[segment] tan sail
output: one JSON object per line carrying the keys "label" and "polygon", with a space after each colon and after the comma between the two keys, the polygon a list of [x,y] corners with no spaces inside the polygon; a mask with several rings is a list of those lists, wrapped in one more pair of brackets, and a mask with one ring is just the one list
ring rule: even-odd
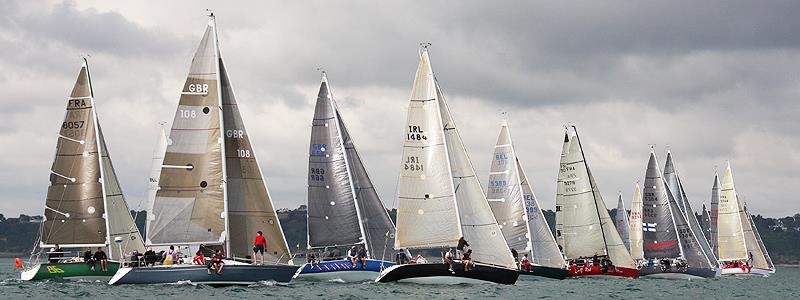
{"label": "tan sail", "polygon": [[630,225],[630,235],[631,255],[634,260],[641,260],[644,258],[643,247],[643,229],[642,212],[643,206],[641,189],[638,183],[637,183],[634,190],[634,194],[631,206]]}
{"label": "tan sail", "polygon": [[746,209],[745,205],[738,196],[737,201],[740,208],[739,215],[742,221],[742,224],[745,241],[745,245],[747,250],[747,257],[752,259],[752,267],[765,270],[771,270],[770,265],[758,242],[752,221]]}
{"label": "tan sail", "polygon": [[729,163],[723,176],[718,211],[718,241],[719,261],[743,260],[747,259],[747,251],[745,242],[741,216],[741,208],[738,201],[731,170]]}

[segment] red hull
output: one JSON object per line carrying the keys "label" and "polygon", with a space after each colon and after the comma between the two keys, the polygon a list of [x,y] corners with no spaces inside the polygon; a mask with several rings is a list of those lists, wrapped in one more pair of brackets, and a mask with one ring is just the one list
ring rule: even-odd
{"label": "red hull", "polygon": [[639,270],[635,269],[618,267],[609,269],[606,273],[602,272],[602,268],[599,266],[585,266],[569,265],[569,277],[599,276],[619,277],[632,278],[634,279],[639,277]]}

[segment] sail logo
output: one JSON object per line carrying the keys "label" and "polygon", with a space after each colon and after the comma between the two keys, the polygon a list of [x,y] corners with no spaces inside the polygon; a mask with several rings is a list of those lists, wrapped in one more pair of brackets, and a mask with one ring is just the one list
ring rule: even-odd
{"label": "sail logo", "polygon": [[55,274],[65,273],[66,272],[62,269],[56,266],[47,266],[48,273]]}
{"label": "sail logo", "polygon": [[643,223],[643,230],[646,232],[656,232],[656,229],[657,223]]}
{"label": "sail logo", "polygon": [[315,143],[311,145],[311,149],[310,156],[319,157],[325,157],[325,153],[327,145],[328,144],[317,143]]}

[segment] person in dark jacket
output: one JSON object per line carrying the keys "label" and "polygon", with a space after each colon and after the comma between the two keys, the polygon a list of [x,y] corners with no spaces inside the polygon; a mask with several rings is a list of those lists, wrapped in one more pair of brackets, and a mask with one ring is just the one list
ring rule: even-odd
{"label": "person in dark jacket", "polygon": [[459,238],[456,249],[457,255],[459,259],[463,259],[464,251],[465,247],[469,247],[470,246],[468,242],[465,240],[463,236]]}
{"label": "person in dark jacket", "polygon": [[94,253],[93,257],[95,261],[100,263],[101,268],[102,272],[107,272],[108,260],[107,254],[103,251],[102,247],[98,247],[96,252]]}

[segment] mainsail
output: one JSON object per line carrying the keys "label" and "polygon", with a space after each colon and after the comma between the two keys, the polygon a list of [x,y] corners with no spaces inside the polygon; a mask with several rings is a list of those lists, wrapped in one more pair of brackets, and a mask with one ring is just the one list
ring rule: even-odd
{"label": "mainsail", "polygon": [[719,176],[715,172],[714,183],[712,189],[710,204],[711,204],[710,217],[710,228],[709,239],[712,250],[716,257],[720,257],[718,245],[718,222],[719,204],[721,184],[719,180]]}
{"label": "mainsail", "polygon": [[643,207],[641,189],[638,181],[635,186],[634,194],[631,205],[630,226],[630,249],[631,255],[634,260],[641,260],[644,258],[643,247],[643,226],[642,215]]}
{"label": "mainsail", "polygon": [[182,93],[170,133],[168,146],[165,153],[159,180],[159,189],[153,202],[152,218],[149,222],[148,243],[157,245],[180,244],[224,244],[228,257],[244,257],[251,253],[251,239],[257,231],[262,231],[268,242],[268,256],[272,261],[287,262],[290,258],[289,251],[256,158],[254,149],[244,126],[225,66],[219,53],[215,20],[212,14],[202,39],[193,59]]}
{"label": "mainsail", "polygon": [[717,264],[716,256],[713,252],[706,238],[692,207],[688,200],[680,178],[674,165],[673,159],[670,151],[668,151],[663,175],[666,183],[672,193],[672,195],[678,203],[678,205],[681,209],[682,213],[687,221],[692,235],[696,238],[704,257],[715,267]]}
{"label": "mainsail", "polygon": [[618,233],[613,221],[609,216],[608,211],[586,161],[576,128],[572,126],[575,136],[569,139],[569,129],[565,135],[564,145],[561,158],[556,199],[556,231],[557,240],[568,258],[590,257],[597,255],[607,255],[615,265],[631,268],[635,268],[635,264]]}
{"label": "mainsail", "polygon": [[629,218],[626,210],[624,204],[622,194],[620,191],[618,202],[615,218],[615,222],[617,230],[619,234],[625,245],[626,249],[630,250],[630,229]]}
{"label": "mainsail", "polygon": [[747,260],[747,250],[745,244],[744,229],[742,225],[741,210],[734,184],[730,165],[728,164],[722,180],[720,193],[719,196],[717,233],[719,258],[720,261]]}
{"label": "mainsail", "polygon": [[372,184],[361,159],[339,113],[326,76],[324,72],[316,104],[312,128],[309,157],[308,200],[308,209],[309,247],[323,247],[355,244],[364,242],[371,257],[384,257],[386,245],[392,248],[392,243],[388,242],[388,236],[394,235],[394,227]]}
{"label": "mainsail", "polygon": [[533,264],[559,268],[563,267],[565,263],[534,194],[520,161],[516,155],[507,122],[504,119],[495,147],[487,192],[487,198],[497,221],[510,248],[523,252],[529,252]]}
{"label": "mainsail", "polygon": [[398,228],[395,247],[406,248],[439,247],[454,246],[461,235],[470,242],[475,260],[483,263],[512,268],[516,266],[502,233],[494,217],[469,159],[449,110],[433,74],[427,47],[422,47],[420,55],[420,61],[410,102],[400,177],[398,187]]}
{"label": "mainsail", "polygon": [[[59,133],[54,161],[51,168],[50,183],[45,205],[45,220],[42,228],[40,246],[50,246],[57,244],[66,247],[110,246],[116,237],[122,238],[123,251],[130,249],[142,249],[141,238],[129,212],[117,180],[99,123],[95,108],[88,63],[85,59],[67,103],[66,114]],[[109,247],[110,259],[120,259],[119,247]]]}

